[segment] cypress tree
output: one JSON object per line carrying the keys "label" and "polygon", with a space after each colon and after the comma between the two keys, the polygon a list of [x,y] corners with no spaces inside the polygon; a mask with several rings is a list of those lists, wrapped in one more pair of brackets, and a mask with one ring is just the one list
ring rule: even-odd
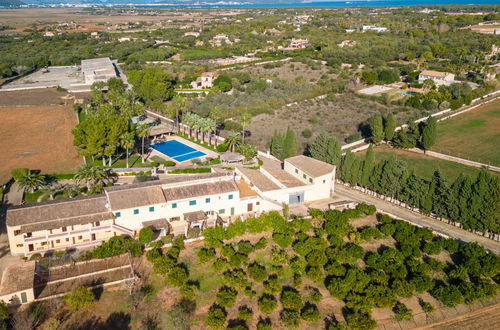
{"label": "cypress tree", "polygon": [[363,164],[360,183],[362,186],[367,187],[369,186],[369,181],[370,177],[372,174],[375,163],[375,155],[373,150],[373,146],[370,144],[367,151]]}
{"label": "cypress tree", "polygon": [[380,115],[376,115],[372,120],[371,125],[371,140],[376,144],[380,143],[383,140],[384,136],[382,118]]}
{"label": "cypress tree", "polygon": [[424,127],[422,134],[422,145],[424,149],[424,150],[428,150],[436,143],[437,135],[437,119],[434,117],[429,117]]}
{"label": "cypress tree", "polygon": [[396,125],[396,123],[393,115],[392,113],[388,115],[385,121],[384,129],[385,139],[386,141],[390,141],[393,139],[395,131]]}
{"label": "cypress tree", "polygon": [[360,183],[361,175],[362,160],[359,158],[355,156],[354,155],[353,166],[352,164],[351,175],[351,184],[354,186],[358,185]]}
{"label": "cypress tree", "polygon": [[354,160],[354,155],[351,151],[347,151],[347,152],[344,157],[344,161],[343,165],[341,169],[343,178],[343,180],[347,182],[351,182],[351,173],[352,167]]}
{"label": "cypress tree", "polygon": [[271,143],[270,150],[272,155],[281,160],[283,159],[284,151],[284,138],[283,134],[275,130]]}
{"label": "cypress tree", "polygon": [[288,127],[284,137],[283,156],[282,154],[283,159],[291,157],[297,155],[298,151],[298,144],[296,135],[294,131]]}

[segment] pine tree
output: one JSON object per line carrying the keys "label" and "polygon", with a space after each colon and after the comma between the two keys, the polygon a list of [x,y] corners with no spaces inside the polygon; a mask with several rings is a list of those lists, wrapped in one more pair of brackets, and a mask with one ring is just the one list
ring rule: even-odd
{"label": "pine tree", "polygon": [[327,134],[326,132],[322,131],[310,146],[309,151],[312,157],[319,160],[335,165],[337,165],[341,158],[341,147],[339,141],[334,137]]}
{"label": "pine tree", "polygon": [[375,163],[375,156],[372,145],[371,144],[368,148],[363,164],[362,169],[360,184],[365,187],[368,187],[370,177],[372,174]]}
{"label": "pine tree", "polygon": [[376,144],[380,143],[383,140],[384,136],[382,118],[380,115],[376,115],[372,120],[371,125],[371,140]]}
{"label": "pine tree", "polygon": [[393,139],[395,131],[396,125],[396,123],[393,114],[389,114],[386,119],[385,121],[384,128],[385,139],[386,141],[390,141]]}
{"label": "pine tree", "polygon": [[422,145],[424,149],[424,150],[428,150],[436,143],[437,135],[437,122],[436,118],[431,116],[432,117],[429,117],[424,127],[422,134]]}
{"label": "pine tree", "polygon": [[297,155],[298,151],[298,144],[296,135],[294,131],[288,127],[284,137],[283,153],[282,158],[283,156],[283,159],[291,157]]}

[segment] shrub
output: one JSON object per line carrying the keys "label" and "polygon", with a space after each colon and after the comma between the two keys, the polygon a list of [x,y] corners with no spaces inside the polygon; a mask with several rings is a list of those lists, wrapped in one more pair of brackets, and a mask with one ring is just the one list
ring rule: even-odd
{"label": "shrub", "polygon": [[283,309],[280,314],[280,319],[283,325],[289,328],[295,328],[299,327],[300,323],[300,316],[299,311],[295,310]]}
{"label": "shrub", "polygon": [[149,243],[153,240],[154,236],[154,234],[153,230],[149,227],[145,227],[141,229],[139,233],[139,241],[144,244],[148,244]]}
{"label": "shrub", "polygon": [[280,292],[281,287],[278,279],[275,274],[274,276],[270,276],[267,281],[264,282],[264,289],[269,292],[273,293],[277,293]]}
{"label": "shrub", "polygon": [[186,283],[180,287],[180,293],[181,297],[186,299],[191,300],[193,299],[198,289],[197,285],[193,283]]}
{"label": "shrub", "polygon": [[201,263],[205,263],[210,261],[215,258],[216,253],[215,249],[201,248],[198,252],[198,256],[200,264]]}
{"label": "shrub", "polygon": [[314,303],[318,303],[322,298],[323,297],[321,293],[317,288],[311,288],[313,287],[309,288],[309,293],[308,300]]}
{"label": "shrub", "polygon": [[177,169],[169,171],[168,174],[185,174],[204,173],[211,173],[211,168],[188,168],[184,169]]}
{"label": "shrub", "polygon": [[266,238],[265,237],[261,237],[257,243],[255,244],[254,249],[257,250],[263,249],[267,247],[267,243],[268,243]]}
{"label": "shrub", "polygon": [[448,285],[446,286],[442,285],[435,288],[431,291],[431,294],[443,303],[446,307],[454,307],[464,302],[464,298],[461,293],[456,286],[452,285]]}
{"label": "shrub", "polygon": [[257,330],[272,330],[273,328],[271,321],[268,319],[260,319],[258,323],[257,324]]}
{"label": "shrub", "polygon": [[264,266],[254,262],[248,268],[248,273],[251,278],[257,282],[263,282],[267,277],[267,272],[265,267]]}
{"label": "shrub", "polygon": [[247,255],[254,251],[255,249],[253,245],[248,241],[241,241],[237,243],[238,251],[238,252],[242,254]]}
{"label": "shrub", "polygon": [[207,314],[207,317],[205,323],[209,328],[215,329],[222,328],[224,325],[226,321],[227,314],[223,307],[216,306],[212,306],[209,310]]}
{"label": "shrub", "polygon": [[228,225],[225,231],[225,235],[224,238],[229,240],[235,237],[245,234],[246,230],[246,223],[242,221],[238,218],[236,221]]}
{"label": "shrub", "polygon": [[427,314],[433,314],[435,311],[435,309],[433,305],[427,302],[424,302],[422,305],[422,310]]}
{"label": "shrub", "polygon": [[249,285],[249,281],[248,283],[247,277],[244,271],[240,269],[231,269],[233,270],[228,270],[223,273],[222,277],[222,281],[225,285],[238,288],[244,288]]}
{"label": "shrub", "polygon": [[234,268],[236,268],[248,263],[248,256],[245,255],[240,253],[234,253],[229,259],[229,265]]}
{"label": "shrub", "polygon": [[350,135],[346,138],[345,137],[345,141],[347,144],[360,140],[362,137],[360,132],[357,132]]}
{"label": "shrub", "polygon": [[220,306],[227,307],[229,308],[233,306],[236,300],[238,293],[235,289],[232,288],[227,286],[222,286],[219,290],[216,296],[216,301]]}
{"label": "shrub", "polygon": [[212,265],[212,270],[216,272],[220,272],[227,269],[229,265],[227,261],[228,260],[226,260],[222,258],[217,258]]}
{"label": "shrub", "polygon": [[293,239],[291,235],[279,233],[274,233],[272,237],[275,243],[279,245],[280,247],[285,248],[289,246],[293,241]]}
{"label": "shrub", "polygon": [[232,245],[224,245],[221,250],[221,255],[226,258],[228,258],[232,257],[235,253],[235,251]]}
{"label": "shrub", "polygon": [[371,315],[364,313],[356,312],[354,313],[348,314],[346,318],[347,323],[350,329],[361,329],[366,330],[373,329],[377,327],[377,322],[371,318]]}
{"label": "shrub", "polygon": [[161,249],[159,248],[154,248],[146,252],[146,257],[149,262],[154,263],[159,259],[162,258],[161,251]]}
{"label": "shrub", "polygon": [[226,152],[228,149],[227,145],[225,144],[220,144],[216,147],[216,151],[220,153]]}
{"label": "shrub", "polygon": [[276,298],[272,295],[268,294],[264,294],[259,298],[258,302],[258,306],[260,311],[267,315],[271,314],[276,308],[277,306],[277,302]]}
{"label": "shrub", "polygon": [[301,274],[304,273],[305,267],[305,265],[302,259],[297,256],[294,256],[290,261],[290,267],[293,272],[297,274]]}
{"label": "shrub", "polygon": [[306,275],[312,280],[316,283],[319,284],[323,282],[324,278],[322,270],[319,266],[308,266],[306,270]]}
{"label": "shrub", "polygon": [[310,138],[312,135],[312,131],[310,129],[306,129],[302,131],[302,136],[305,138]]}
{"label": "shrub", "polygon": [[426,242],[423,247],[423,252],[429,255],[436,255],[440,253],[441,249],[441,247],[439,243],[435,242]]}
{"label": "shrub", "polygon": [[316,305],[308,303],[302,308],[301,313],[301,318],[309,322],[316,322],[320,320],[321,319],[321,315]]}
{"label": "shrub", "polygon": [[289,260],[289,257],[286,251],[284,250],[275,248],[275,249],[272,250],[271,259],[274,263],[281,265],[286,264],[288,264]]}
{"label": "shrub", "polygon": [[412,318],[413,314],[412,315],[412,310],[410,309],[404,304],[398,301],[393,309],[395,315],[394,319],[398,321],[407,320],[411,318]]}
{"label": "shrub", "polygon": [[42,255],[39,253],[34,253],[30,258],[29,260],[38,260],[42,259]]}
{"label": "shrub", "polygon": [[171,270],[167,275],[166,282],[172,286],[176,287],[180,287],[184,284],[188,277],[188,272],[184,267],[178,266],[174,266]]}
{"label": "shrub", "polygon": [[239,308],[238,313],[238,318],[245,321],[251,320],[253,316],[252,310],[246,306],[243,306]]}
{"label": "shrub", "polygon": [[322,266],[327,263],[327,258],[325,254],[324,250],[313,250],[306,256],[306,260],[310,265],[315,266]]}
{"label": "shrub", "polygon": [[285,287],[282,291],[280,299],[282,305],[284,309],[296,310],[300,310],[303,306],[302,298],[301,298],[300,294],[296,289],[289,287]]}
{"label": "shrub", "polygon": [[71,310],[78,310],[82,308],[86,307],[92,304],[95,300],[95,296],[91,288],[87,287],[79,287],[65,294],[64,299],[66,303]]}

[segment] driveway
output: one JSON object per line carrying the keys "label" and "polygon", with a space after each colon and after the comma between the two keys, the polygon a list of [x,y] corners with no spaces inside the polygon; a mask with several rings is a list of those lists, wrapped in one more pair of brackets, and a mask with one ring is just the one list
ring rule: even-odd
{"label": "driveway", "polygon": [[476,242],[495,254],[500,254],[500,243],[484,237],[480,236],[459,228],[429,217],[423,215],[380,199],[346,187],[338,183],[335,187],[335,195],[341,196],[346,199],[362,202],[373,205],[375,205],[378,210],[388,213],[396,217],[414,224],[429,228],[434,231],[459,240],[463,242]]}

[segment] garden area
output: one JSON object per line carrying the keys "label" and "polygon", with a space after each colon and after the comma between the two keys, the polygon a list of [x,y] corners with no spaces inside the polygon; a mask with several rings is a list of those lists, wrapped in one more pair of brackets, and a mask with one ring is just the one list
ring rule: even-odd
{"label": "garden area", "polygon": [[500,126],[500,99],[497,99],[469,112],[446,120],[438,123],[437,128],[437,141],[432,150],[438,152],[495,166],[500,166],[500,153],[497,151],[500,144],[500,134],[497,133]]}

